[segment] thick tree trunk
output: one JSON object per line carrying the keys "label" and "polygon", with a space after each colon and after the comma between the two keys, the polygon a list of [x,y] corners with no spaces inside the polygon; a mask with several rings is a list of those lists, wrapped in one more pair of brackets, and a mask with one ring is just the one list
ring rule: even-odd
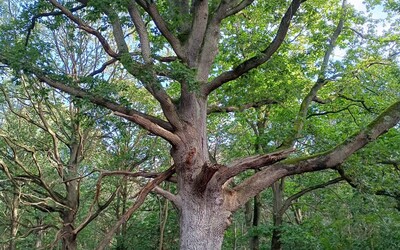
{"label": "thick tree trunk", "polygon": [[208,249],[216,250],[221,249],[224,235],[224,232],[229,224],[230,212],[223,209],[222,204],[218,204],[207,196],[205,199],[200,198],[188,197],[189,199],[182,203],[182,208],[180,212],[180,250],[202,250]]}
{"label": "thick tree trunk", "polygon": [[62,249],[65,250],[76,250],[78,246],[77,242],[76,241],[76,234],[72,233],[74,229],[72,225],[68,224],[64,224],[64,225],[61,231],[62,237]]}
{"label": "thick tree trunk", "polygon": [[206,126],[207,99],[189,91],[184,91],[182,94],[179,115],[184,125],[181,131],[175,133],[181,138],[182,143],[173,148],[171,152],[177,172],[180,203],[180,249],[183,250],[216,250],[221,249],[225,230],[229,224],[229,218],[232,213],[224,208],[224,199],[221,185],[212,182],[212,177],[218,169],[217,166],[209,161],[209,155],[207,143]]}

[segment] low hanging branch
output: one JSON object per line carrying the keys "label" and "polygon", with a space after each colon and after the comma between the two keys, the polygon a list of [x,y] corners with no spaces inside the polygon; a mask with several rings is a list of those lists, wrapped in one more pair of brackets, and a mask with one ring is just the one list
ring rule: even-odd
{"label": "low hanging branch", "polygon": [[170,177],[175,173],[175,170],[174,165],[153,180],[149,182],[141,189],[135,202],[120,219],[108,232],[104,237],[97,248],[97,250],[103,250],[107,247],[113,236],[118,229],[123,223],[127,223],[127,222],[132,215],[143,203],[148,194],[158,185]]}

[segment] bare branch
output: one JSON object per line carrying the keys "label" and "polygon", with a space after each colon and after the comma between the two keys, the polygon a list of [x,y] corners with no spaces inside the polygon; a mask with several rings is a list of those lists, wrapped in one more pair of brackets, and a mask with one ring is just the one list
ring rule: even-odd
{"label": "bare branch", "polygon": [[288,31],[291,21],[293,17],[296,13],[301,4],[302,0],[293,0],[290,6],[287,10],[281,21],[277,32],[274,39],[265,50],[261,51],[261,54],[253,57],[245,61],[237,66],[232,70],[223,73],[212,80],[208,85],[206,89],[206,93],[208,94],[214,90],[221,86],[225,83],[236,79],[251,70],[267,62],[278,49],[284,40]]}
{"label": "bare branch", "polygon": [[107,67],[108,66],[115,63],[116,61],[117,63],[117,59],[113,58],[109,60],[103,64],[100,68],[95,70],[91,73],[90,72],[89,76],[94,76],[103,72]]}

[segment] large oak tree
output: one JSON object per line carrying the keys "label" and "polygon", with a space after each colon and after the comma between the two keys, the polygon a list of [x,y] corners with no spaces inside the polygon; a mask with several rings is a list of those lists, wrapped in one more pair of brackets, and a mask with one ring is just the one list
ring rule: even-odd
{"label": "large oak tree", "polygon": [[[353,66],[360,61],[348,60],[349,68],[332,63],[332,54],[348,17],[354,14],[345,1],[271,1],[233,0],[229,1],[199,0],[148,1],[144,0],[98,1],[28,1],[26,6],[21,5],[15,11],[23,10],[21,15],[14,13],[8,22],[3,22],[0,49],[0,62],[16,74],[27,74],[52,87],[110,110],[113,114],[136,124],[169,143],[173,164],[169,170],[154,177],[138,196],[137,200],[99,245],[99,250],[107,246],[117,228],[139,207],[151,189],[172,201],[180,212],[180,249],[221,249],[224,232],[229,225],[231,215],[248,201],[282,177],[338,167],[353,154],[398,124],[400,117],[400,102],[397,94],[387,93],[391,104],[354,133],[348,133],[346,139],[327,150],[311,155],[296,147],[310,115],[322,115],[318,108],[310,109],[313,103],[324,104],[340,99],[351,100],[362,106],[366,104],[342,94],[341,89],[327,88],[330,82],[340,79],[345,81],[362,69]],[[287,116],[291,129],[283,131],[277,147],[271,148],[265,153],[240,158],[225,164],[219,164],[210,156],[207,129],[207,114],[238,110],[284,102],[272,92],[265,92],[262,99],[250,101],[240,107],[220,105],[226,100],[258,88],[260,92],[277,83],[278,88],[301,92],[308,89],[289,104],[298,108],[295,117]],[[56,48],[49,43],[46,35],[49,30],[56,31],[61,27],[60,23],[66,23],[69,39],[73,40],[77,34],[92,37],[86,46],[102,46],[103,54],[86,55],[78,64],[94,58],[103,62],[90,72],[67,73],[58,67],[57,61],[66,59],[56,56]],[[284,47],[284,57],[294,59],[289,62],[296,66],[296,59],[303,52],[304,56],[324,53],[322,61],[316,57],[314,62],[307,65],[299,61],[297,65],[304,71],[303,80],[293,84],[297,78],[289,72],[284,77],[268,66]],[[143,86],[157,102],[160,109],[149,111],[141,105],[147,100],[136,95]],[[125,79],[114,79],[107,66],[117,63],[127,73]],[[173,194],[156,186],[167,179],[177,181],[177,193]],[[238,183],[231,184],[232,178],[253,169],[260,170]],[[376,40],[359,47],[365,52],[373,50]],[[348,26],[346,36],[366,36]],[[322,89],[329,100],[321,99],[318,94]],[[323,52],[314,53],[317,45],[323,47]],[[383,63],[370,61],[366,68]],[[392,68],[398,67],[390,60]],[[326,13],[326,17],[317,14]]]}

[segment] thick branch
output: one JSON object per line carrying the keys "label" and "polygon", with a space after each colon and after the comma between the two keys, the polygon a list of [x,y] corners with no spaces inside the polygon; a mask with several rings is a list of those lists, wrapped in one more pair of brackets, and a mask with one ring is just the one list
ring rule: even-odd
{"label": "thick branch", "polygon": [[300,174],[306,172],[311,172],[331,168],[335,168],[341,164],[354,153],[376,139],[381,135],[385,133],[391,128],[397,125],[400,121],[400,101],[398,101],[386,109],[386,110],[366,127],[343,142],[336,147],[326,152],[306,157],[286,160],[275,164],[259,172],[248,178],[233,189],[237,192],[236,201],[230,201],[233,205],[232,211],[234,211],[250,199],[282,177],[291,175]]}
{"label": "thick branch", "polygon": [[133,122],[141,126],[145,129],[165,139],[171,143],[175,145],[179,143],[180,139],[175,135],[171,132],[172,128],[170,124],[158,118],[148,115],[142,113],[132,109],[129,109],[102,97],[93,95],[89,93],[82,89],[74,87],[68,86],[53,80],[48,77],[38,73],[34,73],[38,79],[57,89],[79,98],[87,98],[91,102],[98,105],[109,109],[115,113],[115,114]]}
{"label": "thick branch", "polygon": [[147,64],[151,63],[151,52],[150,43],[147,31],[143,19],[142,19],[134,1],[130,1],[128,4],[128,11],[133,23],[134,23],[136,29],[138,33],[140,41],[142,55],[145,63]]}
{"label": "thick branch", "polygon": [[234,80],[238,78],[249,71],[267,62],[278,49],[281,45],[285,38],[292,19],[295,14],[300,6],[302,0],[293,0],[290,6],[283,17],[280,23],[276,36],[267,48],[261,52],[261,54],[251,58],[245,61],[237,66],[232,70],[223,73],[211,81],[207,87],[206,92],[207,94],[211,92],[221,86],[225,83]]}
{"label": "thick branch", "polygon": [[154,2],[151,3],[147,1],[143,0],[137,0],[138,4],[151,16],[155,24],[162,34],[168,41],[172,47],[175,53],[178,57],[184,61],[185,61],[185,54],[183,50],[182,46],[178,38],[174,36],[170,30],[168,28],[167,24],[158,11],[156,6]]}
{"label": "thick branch", "polygon": [[169,200],[179,209],[181,209],[181,201],[179,196],[171,193],[171,192],[168,191],[163,189],[158,186],[156,186],[153,190],[153,192],[158,194]]}
{"label": "thick branch", "polygon": [[292,149],[282,150],[278,151],[268,154],[253,156],[238,160],[232,163],[226,168],[222,169],[217,176],[219,184],[224,184],[228,180],[233,177],[247,170],[251,169],[255,169],[271,165],[284,159],[288,157],[294,150]]}

